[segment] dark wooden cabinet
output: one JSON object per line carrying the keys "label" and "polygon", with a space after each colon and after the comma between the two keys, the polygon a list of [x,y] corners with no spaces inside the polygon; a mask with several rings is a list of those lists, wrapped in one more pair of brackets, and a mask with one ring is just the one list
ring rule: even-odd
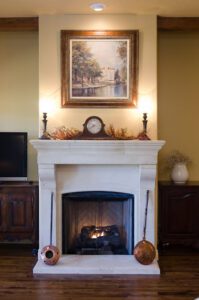
{"label": "dark wooden cabinet", "polygon": [[30,244],[37,245],[38,241],[38,184],[30,182],[20,183],[1,183],[0,186],[0,242],[6,243],[7,242]]}
{"label": "dark wooden cabinet", "polygon": [[174,184],[171,182],[163,182],[159,182],[158,201],[159,212],[158,215],[158,231],[159,245],[187,245],[195,246],[199,247],[199,182],[188,182],[187,184],[179,185]]}

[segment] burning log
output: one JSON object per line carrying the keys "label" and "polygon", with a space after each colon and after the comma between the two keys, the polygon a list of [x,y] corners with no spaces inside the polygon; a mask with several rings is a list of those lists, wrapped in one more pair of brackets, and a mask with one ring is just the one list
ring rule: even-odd
{"label": "burning log", "polygon": [[117,226],[116,225],[106,226],[98,226],[92,225],[90,226],[86,226],[82,227],[81,232],[79,236],[76,241],[76,253],[83,254],[127,254],[127,251],[122,240],[121,241],[119,230]]}

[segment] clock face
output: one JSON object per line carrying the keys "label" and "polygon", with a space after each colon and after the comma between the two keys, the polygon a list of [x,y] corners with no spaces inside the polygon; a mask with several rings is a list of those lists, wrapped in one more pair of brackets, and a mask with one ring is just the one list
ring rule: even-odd
{"label": "clock face", "polygon": [[90,118],[90,121],[89,119],[87,123],[86,127],[87,125],[87,130],[92,134],[97,134],[101,131],[102,127],[102,124],[98,118],[92,117],[94,118]]}

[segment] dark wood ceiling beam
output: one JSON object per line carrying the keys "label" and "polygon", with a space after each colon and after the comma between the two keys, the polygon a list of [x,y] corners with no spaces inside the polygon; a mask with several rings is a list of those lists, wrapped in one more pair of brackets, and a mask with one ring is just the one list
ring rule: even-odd
{"label": "dark wood ceiling beam", "polygon": [[0,18],[0,31],[38,31],[38,17],[20,17],[18,18]]}
{"label": "dark wood ceiling beam", "polygon": [[[157,24],[158,30],[168,30],[172,31],[173,30],[199,30],[199,17],[166,17],[158,16],[157,20]],[[0,31],[38,31],[39,26],[38,23],[38,17],[19,17],[17,18],[0,18]]]}
{"label": "dark wood ceiling beam", "polygon": [[190,30],[199,30],[199,17],[164,17],[158,16],[157,23],[158,30],[171,30],[169,31],[176,30],[183,30],[181,31]]}

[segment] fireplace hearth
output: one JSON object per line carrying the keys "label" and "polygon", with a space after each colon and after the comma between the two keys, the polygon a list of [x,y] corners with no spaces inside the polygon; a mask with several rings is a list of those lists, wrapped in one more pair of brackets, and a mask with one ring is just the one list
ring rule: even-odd
{"label": "fireplace hearth", "polygon": [[[132,254],[133,247],[142,239],[146,197],[146,191],[150,190],[146,238],[156,246],[156,216],[155,185],[157,158],[157,154],[163,145],[165,141],[124,141],[108,140],[104,141],[84,140],[69,140],[65,141],[45,140],[34,140],[30,142],[36,148],[38,153],[39,183],[40,192],[39,197],[39,242],[38,261],[33,270],[34,274],[159,274],[160,272],[156,258],[151,265],[145,266],[138,263]],[[129,255],[88,255],[68,254],[68,252],[74,242],[78,237],[83,226],[92,226],[101,227],[116,225],[119,231],[122,240],[126,240],[125,245]],[[69,208],[79,213],[73,213],[74,219],[72,223],[69,217],[62,219],[63,209],[63,195],[88,191],[94,192],[113,191],[116,193],[121,193],[133,195],[134,203],[130,204],[130,201],[122,200],[117,203],[109,201],[87,201],[86,208],[93,206],[100,212],[101,208],[106,207],[101,211],[108,212],[110,205],[121,206],[114,211],[123,209],[125,217],[122,218],[120,213],[119,224],[114,216],[108,223],[106,218],[110,216],[103,213],[93,213],[93,209],[88,208],[87,222],[79,222],[81,215],[81,201],[74,201],[76,204],[69,203]],[[52,243],[58,247],[62,254],[57,264],[54,267],[45,265],[41,259],[40,254],[42,248],[49,244],[50,236],[50,205],[51,193],[54,193],[53,230],[52,239]],[[130,219],[129,215],[131,210],[124,207],[130,207],[133,206],[133,221],[132,232],[125,224],[125,220]],[[65,226],[69,223],[74,225],[68,227],[69,235],[66,232],[66,242],[63,247],[63,233]],[[97,216],[94,221],[92,215],[102,216],[101,222]],[[128,237],[133,233],[134,242]]]}

